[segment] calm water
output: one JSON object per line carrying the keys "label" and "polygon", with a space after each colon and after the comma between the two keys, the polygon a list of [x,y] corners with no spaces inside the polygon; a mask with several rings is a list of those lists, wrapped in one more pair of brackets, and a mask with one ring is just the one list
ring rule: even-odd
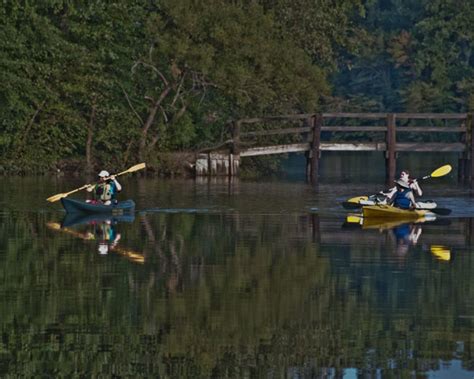
{"label": "calm water", "polygon": [[[82,185],[83,181],[45,178],[3,178],[0,187],[0,330],[0,375],[16,377],[231,377],[299,378],[304,377],[474,377],[474,222],[474,209],[469,190],[455,183],[454,176],[424,183],[425,196],[454,211],[450,216],[415,225],[363,225],[345,222],[347,213],[339,204],[350,197],[381,189],[376,180],[369,183],[334,174],[339,168],[322,167],[327,179],[316,189],[299,180],[256,182],[191,181],[124,178],[122,198],[133,198],[138,206],[133,216],[107,220],[66,218],[59,203],[48,204],[44,198]],[[437,167],[437,162],[428,162],[421,175]]]}

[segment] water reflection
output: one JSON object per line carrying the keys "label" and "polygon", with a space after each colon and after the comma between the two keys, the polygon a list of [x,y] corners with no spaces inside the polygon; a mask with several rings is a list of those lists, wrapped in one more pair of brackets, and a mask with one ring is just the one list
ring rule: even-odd
{"label": "water reflection", "polygon": [[[59,209],[23,210],[21,201],[5,201],[11,208],[0,213],[0,333],[0,375],[15,377],[235,377],[393,377],[434,376],[443,369],[455,377],[461,372],[472,374],[474,357],[471,340],[474,332],[474,287],[471,279],[474,268],[472,219],[440,218],[406,226],[357,223],[341,229],[345,215],[330,189],[315,194],[310,187],[273,184],[239,183],[239,192],[229,195],[227,187],[196,186],[185,191],[183,185],[153,181],[143,187],[156,190],[136,202],[140,210],[133,220],[109,219],[66,220]],[[108,243],[108,255],[99,254],[99,242]],[[400,243],[409,249],[401,258],[395,250]],[[322,211],[309,212],[313,206]]]}
{"label": "water reflection", "polygon": [[115,216],[107,214],[98,214],[66,213],[61,223],[51,221],[46,223],[49,229],[64,233],[89,242],[93,240],[95,251],[104,256],[110,253],[117,253],[136,263],[144,263],[144,257],[142,253],[120,246],[121,234],[118,230],[118,223],[133,223],[135,216],[134,214]]}
{"label": "water reflection", "polygon": [[[389,220],[378,218],[365,218],[360,214],[348,214],[345,221],[342,226],[344,229],[376,230],[381,234],[386,235],[386,249],[393,252],[395,257],[401,261],[406,257],[410,250],[417,246],[423,231],[423,227],[432,226],[450,226],[451,220],[444,218],[438,218],[432,215],[419,217],[418,219],[409,221],[405,220]],[[429,245],[423,244],[423,249],[429,251],[441,261],[449,261],[451,258],[451,252],[450,248],[444,245],[438,244]],[[420,242],[423,243],[422,237]]]}

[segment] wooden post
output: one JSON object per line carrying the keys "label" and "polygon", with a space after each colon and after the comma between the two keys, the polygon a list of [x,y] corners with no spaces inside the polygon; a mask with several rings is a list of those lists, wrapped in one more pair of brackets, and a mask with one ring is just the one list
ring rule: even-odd
{"label": "wooden post", "polygon": [[316,243],[320,243],[321,242],[320,223],[320,218],[318,214],[313,213],[312,215],[311,213],[312,233],[312,242]]}
{"label": "wooden post", "polygon": [[231,151],[229,155],[229,176],[237,176],[239,172],[240,152],[241,149],[240,144],[240,137],[241,121],[239,120],[233,122],[232,131],[232,140]]}
{"label": "wooden post", "polygon": [[[462,134],[461,139],[462,144],[463,143],[464,147],[464,151],[461,155],[458,160],[458,181],[463,182],[465,181],[466,177],[467,167],[466,163],[468,155],[468,148],[469,144],[468,141],[470,141],[470,131],[466,128],[466,132]],[[461,125],[467,126],[466,125],[464,121]]]}
{"label": "wooden post", "polygon": [[460,141],[464,146],[464,152],[460,153],[460,157],[458,160],[458,181],[465,182],[467,175],[469,177],[467,161],[468,163],[470,140],[470,135],[471,131],[469,129],[467,123],[465,118],[461,124],[461,127],[465,127],[466,132],[462,133]]}
{"label": "wooden post", "polygon": [[241,121],[239,120],[233,122],[232,133],[232,140],[233,140],[231,152],[234,155],[240,155],[240,137]]}
{"label": "wooden post", "polygon": [[386,177],[387,183],[392,183],[395,178],[396,172],[396,118],[395,114],[388,114],[387,117],[386,147]]}
{"label": "wooden post", "polygon": [[473,127],[474,129],[473,118],[473,114],[469,113],[466,118],[466,127],[468,131],[469,150],[468,157],[469,161],[467,164],[469,168],[469,172],[468,175],[470,183],[471,188],[473,187],[474,181],[474,132]]}
{"label": "wooden post", "polygon": [[[311,117],[304,120],[304,126],[309,128],[311,132],[307,133],[306,139],[307,143],[311,146],[313,137],[314,125],[314,119],[315,118]],[[311,162],[312,152],[311,148],[305,152],[306,162],[306,178],[307,182],[310,182],[311,178]]]}
{"label": "wooden post", "polygon": [[320,141],[321,129],[323,121],[323,118],[321,114],[317,114],[310,119],[310,125],[313,131],[312,136],[311,148],[310,163],[309,174],[309,179],[312,184],[318,184],[319,174],[320,145]]}

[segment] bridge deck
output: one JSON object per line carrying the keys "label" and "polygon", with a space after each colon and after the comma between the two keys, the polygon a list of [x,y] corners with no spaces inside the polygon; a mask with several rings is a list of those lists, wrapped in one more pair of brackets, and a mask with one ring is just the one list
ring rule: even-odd
{"label": "bridge deck", "polygon": [[[403,152],[449,152],[462,153],[466,151],[466,146],[462,143],[430,143],[421,142],[417,143],[396,143],[396,151]],[[275,145],[263,147],[258,147],[242,149],[240,153],[241,157],[289,153],[302,152],[311,151],[311,143],[298,143],[296,144],[291,144]],[[387,151],[385,142],[348,143],[320,142],[320,151]]]}

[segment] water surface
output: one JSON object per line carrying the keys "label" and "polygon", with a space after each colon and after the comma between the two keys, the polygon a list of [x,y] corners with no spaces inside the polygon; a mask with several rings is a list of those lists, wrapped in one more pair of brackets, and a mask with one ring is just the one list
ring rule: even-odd
{"label": "water surface", "polygon": [[413,225],[362,225],[348,222],[340,202],[352,196],[381,189],[377,181],[324,180],[317,189],[301,181],[277,180],[256,182],[212,180],[170,180],[124,177],[122,198],[133,198],[137,204],[136,212],[128,217],[95,220],[66,218],[59,203],[49,204],[43,200],[54,193],[67,191],[83,184],[80,179],[24,178],[4,178],[0,187],[0,286],[1,336],[0,375],[20,377],[44,376],[191,377],[410,377],[414,376],[471,378],[474,374],[473,356],[474,314],[473,254],[474,208],[469,191],[452,177],[424,185],[426,196],[453,210],[451,216]]}

